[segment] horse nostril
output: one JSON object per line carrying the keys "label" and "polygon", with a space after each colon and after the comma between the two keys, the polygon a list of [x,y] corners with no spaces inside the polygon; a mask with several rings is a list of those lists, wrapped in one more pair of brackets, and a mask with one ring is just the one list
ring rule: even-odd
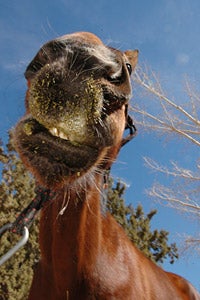
{"label": "horse nostril", "polygon": [[[118,70],[117,70],[114,72],[113,70],[108,73],[107,74],[106,79],[111,83],[115,85],[119,85],[124,83],[127,80],[129,80],[129,75],[131,74],[132,70],[132,69],[131,65],[127,63],[126,66],[118,66]],[[127,71],[128,69],[128,73],[127,75]]]}
{"label": "horse nostril", "polygon": [[112,73],[110,76],[111,79],[114,80],[121,77],[122,73],[122,67],[120,67],[117,71]]}
{"label": "horse nostril", "polygon": [[124,81],[123,78],[122,72],[118,72],[114,73],[114,74],[110,76],[111,75],[107,76],[106,80],[107,79],[110,83],[117,85],[119,85]]}

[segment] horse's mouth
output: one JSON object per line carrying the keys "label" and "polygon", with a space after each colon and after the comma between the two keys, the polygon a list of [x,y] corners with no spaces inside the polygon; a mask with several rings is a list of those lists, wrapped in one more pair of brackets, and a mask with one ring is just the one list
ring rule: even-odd
{"label": "horse's mouth", "polygon": [[[52,151],[51,145],[73,147],[75,147],[79,149],[85,147],[93,149],[99,149],[100,145],[105,146],[105,136],[104,136],[98,132],[98,137],[91,142],[90,140],[82,142],[76,141],[72,134],[67,134],[66,131],[68,131],[61,128],[64,126],[58,126],[47,128],[36,120],[31,115],[27,115],[25,118],[20,121],[16,128],[15,132],[19,132],[22,139],[21,141],[26,141],[30,143],[31,141],[36,140],[41,143],[41,145],[46,143],[49,144],[49,151]],[[35,150],[34,153],[38,153]]]}
{"label": "horse's mouth", "polygon": [[70,176],[80,177],[80,176],[94,165],[98,157],[101,150],[99,146],[95,145],[79,144],[75,144],[69,140],[67,136],[55,127],[49,130],[34,119],[30,117],[20,121],[14,131],[17,149],[23,153],[23,157],[32,170],[36,170],[40,175],[42,182],[47,186],[65,181]]}

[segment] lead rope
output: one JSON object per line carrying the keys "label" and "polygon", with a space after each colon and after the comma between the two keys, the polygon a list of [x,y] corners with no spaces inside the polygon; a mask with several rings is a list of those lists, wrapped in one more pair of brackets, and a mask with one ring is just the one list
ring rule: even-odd
{"label": "lead rope", "polygon": [[33,222],[36,216],[40,210],[44,205],[46,202],[51,200],[55,197],[55,193],[48,189],[46,189],[42,187],[37,187],[35,190],[36,195],[35,197],[31,202],[19,215],[13,223],[8,223],[4,225],[4,226],[0,228],[0,238],[8,231],[17,234],[21,236],[21,239],[5,254],[0,258],[0,266],[5,262],[13,255],[23,246],[25,245],[28,240],[29,236],[29,229]]}

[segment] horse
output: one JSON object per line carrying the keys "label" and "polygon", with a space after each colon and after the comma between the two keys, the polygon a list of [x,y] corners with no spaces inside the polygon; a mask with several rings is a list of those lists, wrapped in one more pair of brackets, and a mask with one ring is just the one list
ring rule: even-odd
{"label": "horse", "polygon": [[17,124],[14,131],[15,143],[16,148],[23,162],[36,178],[37,184],[49,189],[55,193],[53,201],[46,202],[42,210],[40,217],[39,243],[41,252],[41,258],[35,270],[28,300],[84,300],[88,299],[113,300],[157,300],[200,299],[199,294],[188,281],[177,275],[166,272],[147,258],[138,249],[128,238],[123,230],[109,213],[105,211],[102,204],[105,197],[104,189],[106,173],[116,159],[121,146],[125,143],[124,138],[124,130],[130,126],[130,118],[128,114],[128,107],[132,92],[131,85],[131,74],[137,64],[138,56],[138,50],[128,50],[124,52],[105,45],[96,35],[86,32],[77,32],[57,38],[46,43],[39,51],[27,67],[25,74],[28,86],[25,99],[26,112]]}

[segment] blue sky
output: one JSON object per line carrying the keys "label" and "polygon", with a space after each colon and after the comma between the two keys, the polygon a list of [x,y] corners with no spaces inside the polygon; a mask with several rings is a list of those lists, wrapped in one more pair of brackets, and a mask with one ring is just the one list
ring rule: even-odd
{"label": "blue sky", "polygon": [[[24,99],[26,84],[23,75],[25,68],[43,43],[58,36],[75,31],[91,31],[100,37],[105,43],[121,49],[140,49],[140,63],[146,63],[159,74],[162,82],[171,95],[180,101],[183,96],[183,79],[186,74],[197,84],[200,73],[200,0],[158,0],[129,0],[125,1],[107,0],[98,1],[90,0],[41,0],[17,0],[1,1],[0,10],[0,123],[0,135],[5,142],[7,138],[7,131],[14,125],[24,112]],[[171,209],[162,206],[154,202],[145,195],[145,189],[149,188],[155,179],[155,175],[144,167],[143,156],[149,156],[155,158],[159,157],[161,163],[166,164],[170,160],[182,156],[182,162],[190,165],[191,157],[198,154],[192,148],[184,149],[182,144],[171,141],[163,145],[163,139],[152,134],[139,133],[136,139],[123,149],[113,169],[113,175],[126,181],[130,186],[126,194],[127,202],[131,202],[135,205],[142,202],[146,212],[154,208],[158,209],[153,226],[170,231],[170,242],[179,242],[179,235],[184,233],[188,234],[199,231],[199,223],[191,220]],[[191,254],[187,256],[182,256],[174,265],[164,264],[165,269],[180,274],[188,279],[200,290],[200,257]],[[131,104],[134,105],[134,97]]]}

